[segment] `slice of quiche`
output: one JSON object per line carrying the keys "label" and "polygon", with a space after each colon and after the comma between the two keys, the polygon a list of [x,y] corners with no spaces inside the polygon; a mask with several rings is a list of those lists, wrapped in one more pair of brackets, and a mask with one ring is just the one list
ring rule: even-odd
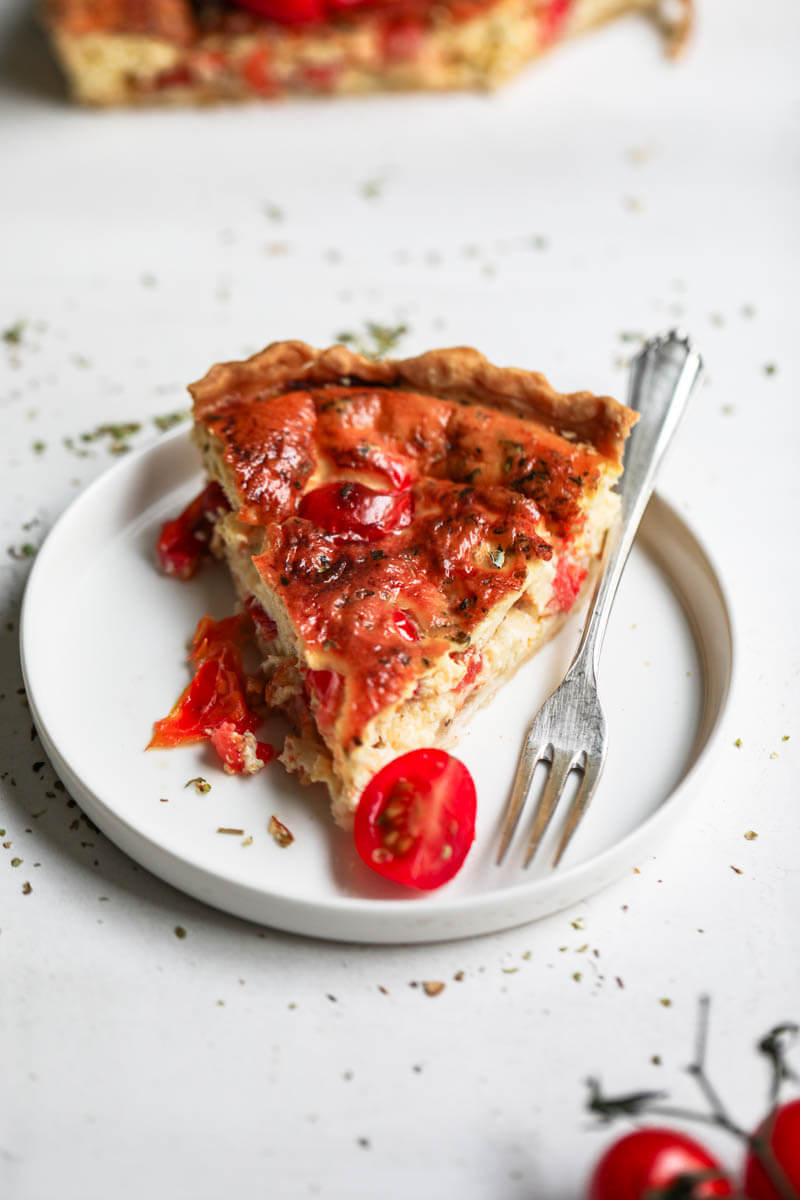
{"label": "slice of quiche", "polygon": [[340,345],[319,351],[299,341],[277,342],[246,361],[218,364],[189,389],[194,401],[195,435],[210,482],[221,487],[228,502],[214,505],[212,547],[227,560],[240,599],[254,621],[264,662],[266,703],[286,711],[294,727],[279,758],[304,781],[327,784],[336,822],[349,828],[362,790],[382,767],[412,749],[449,745],[466,713],[490,696],[559,626],[579,595],[617,512],[622,450],[636,414],[609,397],[557,393],[539,373],[494,366],[471,348],[439,349],[406,360],[369,360]]}
{"label": "slice of quiche", "polygon": [[240,0],[238,0],[43,0],[44,19],[76,100],[95,105],[174,104],[277,98],[288,95],[362,93],[383,90],[485,88],[496,86],[557,43],[623,13],[638,11],[656,19],[665,33],[670,51],[679,49],[689,33],[693,0]]}

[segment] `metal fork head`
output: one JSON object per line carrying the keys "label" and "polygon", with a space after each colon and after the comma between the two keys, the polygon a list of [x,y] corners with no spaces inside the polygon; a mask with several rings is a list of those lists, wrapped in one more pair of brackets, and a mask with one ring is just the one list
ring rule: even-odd
{"label": "metal fork head", "polygon": [[607,743],[606,721],[599,701],[593,674],[583,669],[569,672],[560,686],[545,702],[529,728],[520,758],[500,840],[497,863],[503,862],[524,807],[533,789],[534,774],[540,761],[548,765],[547,779],[537,801],[525,851],[524,866],[528,866],[543,839],[572,771],[580,772],[580,782],[567,814],[553,863],[557,865],[587,808],[599,780],[605,758]]}

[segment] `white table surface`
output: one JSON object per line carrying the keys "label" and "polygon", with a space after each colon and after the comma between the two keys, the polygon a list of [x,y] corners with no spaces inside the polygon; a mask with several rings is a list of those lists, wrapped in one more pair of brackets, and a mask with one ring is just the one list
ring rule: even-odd
{"label": "white table surface", "polygon": [[[627,20],[560,51],[495,96],[411,97],[184,112],[92,113],[70,108],[24,2],[3,5],[0,95],[0,327],[24,322],[20,344],[0,342],[2,553],[0,560],[0,827],[6,830],[0,858],[0,1191],[7,1200],[258,1197],[438,1197],[559,1200],[580,1196],[591,1162],[618,1130],[597,1129],[586,1115],[584,1078],[597,1073],[611,1092],[661,1086],[685,1101],[698,995],[713,996],[711,1064],[718,1086],[744,1123],[758,1119],[766,1102],[765,1070],[752,1045],[768,1027],[798,1014],[798,722],[797,519],[798,503],[798,12],[796,0],[702,0],[698,35],[681,65],[667,64],[649,26]],[[703,349],[709,373],[672,451],[659,488],[704,539],[730,592],[739,639],[735,690],[714,771],[689,821],[631,876],[572,909],[524,928],[460,943],[389,949],[316,942],[273,932],[212,911],[147,875],[69,808],[29,726],[18,663],[18,609],[30,562],[5,550],[38,543],[70,500],[113,460],[101,442],[80,458],[62,442],[107,421],[142,421],[136,446],[158,436],[151,417],[185,406],[181,388],[213,363],[289,335],[321,344],[370,320],[408,323],[407,352],[438,344],[473,343],[497,360],[543,369],[559,387],[625,393],[626,333],[682,324]],[[713,1134],[708,1140],[733,1165],[739,1148]],[[411,984],[432,978],[447,984],[436,998]]]}

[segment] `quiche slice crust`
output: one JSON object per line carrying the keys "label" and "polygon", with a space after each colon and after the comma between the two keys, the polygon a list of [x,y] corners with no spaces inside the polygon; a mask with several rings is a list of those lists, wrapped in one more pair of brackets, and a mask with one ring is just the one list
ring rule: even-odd
{"label": "quiche slice crust", "polygon": [[[277,342],[246,361],[219,364],[189,389],[194,400],[195,435],[209,478],[220,482],[232,509],[215,524],[213,548],[226,559],[239,596],[254,616],[264,662],[266,701],[286,712],[294,726],[280,760],[304,781],[327,784],[336,821],[348,828],[365,784],[386,762],[415,747],[450,745],[467,712],[484,701],[559,628],[596,565],[619,502],[615,491],[624,443],[637,414],[608,397],[557,393],[540,373],[494,366],[470,347],[442,349],[404,360],[369,360],[340,345],[319,351],[299,341]],[[348,508],[354,497],[376,501],[385,515],[374,525],[342,526],[318,500]]]}

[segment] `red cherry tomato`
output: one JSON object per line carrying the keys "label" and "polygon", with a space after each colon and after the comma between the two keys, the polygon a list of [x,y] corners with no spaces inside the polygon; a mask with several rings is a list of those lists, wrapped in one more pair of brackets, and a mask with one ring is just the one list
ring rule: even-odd
{"label": "red cherry tomato", "polygon": [[304,24],[316,22],[322,20],[325,14],[325,5],[324,0],[236,0],[239,5],[267,19],[283,24]]}
{"label": "red cherry tomato", "polygon": [[[756,1132],[756,1136],[766,1144],[784,1177],[787,1185],[800,1197],[800,1100],[795,1100],[780,1107],[763,1122]],[[745,1194],[751,1200],[783,1200],[783,1193],[776,1188],[756,1155],[751,1150],[746,1158],[744,1184]]]}
{"label": "red cherry tomato", "polygon": [[644,1128],[627,1135],[612,1145],[599,1161],[592,1175],[586,1200],[654,1200],[680,1183],[691,1189],[679,1193],[688,1200],[705,1200],[710,1197],[733,1196],[734,1190],[719,1163],[697,1142],[677,1131],[660,1128]]}
{"label": "red cherry tomato", "polygon": [[355,815],[354,833],[356,849],[365,863],[380,874],[402,884],[425,890],[436,888],[451,879],[461,867],[475,836],[476,793],[471,775],[461,762],[440,749],[426,748],[412,751],[390,762],[375,775],[364,790]]}
{"label": "red cherry tomato", "polygon": [[378,540],[388,533],[404,528],[411,522],[413,514],[413,496],[411,492],[378,492],[359,483],[340,482],[322,485],[303,496],[298,509],[299,515],[327,532],[370,541]]}
{"label": "red cherry tomato", "polygon": [[392,614],[392,622],[397,633],[405,640],[409,642],[415,642],[419,640],[419,630],[413,618],[404,610],[395,610]]}
{"label": "red cherry tomato", "polygon": [[157,556],[164,572],[185,580],[193,576],[205,558],[210,555],[210,540],[214,521],[220,512],[229,511],[230,506],[220,485],[212,481],[187,507],[178,517],[163,524],[157,543]]}

